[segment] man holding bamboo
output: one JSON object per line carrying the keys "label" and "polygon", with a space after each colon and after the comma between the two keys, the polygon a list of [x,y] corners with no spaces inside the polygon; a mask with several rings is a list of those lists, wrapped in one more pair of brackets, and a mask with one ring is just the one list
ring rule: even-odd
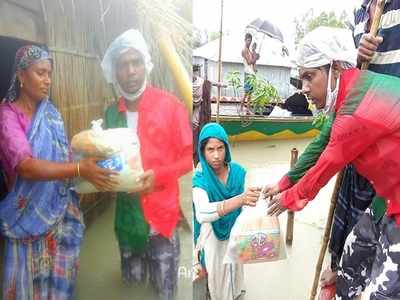
{"label": "man holding bamboo", "polygon": [[[396,20],[400,15],[398,10],[400,7],[400,1],[396,0],[388,1],[383,9],[382,22],[383,26],[375,37],[371,32],[371,26],[373,22],[377,1],[363,1],[361,7],[355,12],[355,22],[356,26],[353,34],[356,46],[358,45],[357,61],[358,67],[363,63],[369,63],[368,69],[376,72],[400,77],[400,60],[396,54],[400,50],[400,45],[398,37],[400,34],[400,29]],[[370,205],[375,194],[373,187],[364,177],[358,174],[352,165],[345,167],[342,183],[338,195],[329,247],[331,254],[331,268],[324,271],[321,277],[321,285],[324,286],[331,284],[336,281],[336,274],[343,251],[346,237]],[[339,289],[342,282],[338,282]],[[379,204],[384,207],[384,203]]]}
{"label": "man holding bamboo", "polygon": [[131,193],[118,193],[115,220],[115,230],[120,248],[122,275],[125,284],[145,283],[148,276],[160,299],[171,300],[176,295],[180,249],[179,237],[176,229],[180,216],[178,178],[192,169],[192,133],[187,112],[183,104],[175,96],[146,84],[153,66],[146,42],[139,31],[131,29],[119,36],[108,48],[102,62],[102,66],[107,82],[112,83],[120,98],[108,108],[105,115],[106,124],[108,128],[128,127],[139,137],[141,158],[144,174],[140,177],[141,187]]}
{"label": "man holding bamboo", "polygon": [[[295,183],[287,176],[281,181],[277,191],[272,186],[267,192],[267,196],[276,194],[270,203],[269,214],[279,214],[287,209],[295,211],[303,209],[307,203],[315,197],[318,192],[336,172],[349,163],[371,182],[380,197],[374,197],[373,204],[360,219],[347,238],[338,274],[337,299],[353,299],[361,293],[364,288],[368,299],[400,299],[399,271],[400,257],[397,247],[400,242],[400,178],[396,169],[400,164],[397,153],[400,145],[396,136],[400,133],[400,79],[354,68],[345,70],[336,63],[346,52],[343,47],[345,39],[336,35],[335,29],[318,28],[306,36],[300,44],[298,62],[304,92],[311,98],[318,108],[324,107],[329,100],[333,101],[333,110],[334,116],[328,143],[323,148],[323,152],[305,168],[305,172]],[[381,206],[376,204],[384,202],[387,206],[387,212],[381,210]],[[330,62],[329,72],[324,71]],[[333,94],[336,88],[337,94]]]}

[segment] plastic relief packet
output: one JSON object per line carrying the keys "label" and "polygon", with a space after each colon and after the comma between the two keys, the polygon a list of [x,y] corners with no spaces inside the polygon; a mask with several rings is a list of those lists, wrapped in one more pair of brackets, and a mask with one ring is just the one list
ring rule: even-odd
{"label": "plastic relief packet", "polygon": [[[92,121],[92,129],[83,131],[74,136],[71,143],[75,160],[79,160],[84,157],[89,156],[100,156],[106,158],[96,163],[100,167],[109,169],[119,172],[115,179],[118,183],[114,191],[128,192],[136,187],[138,183],[137,179],[143,172],[140,154],[140,145],[137,135],[133,133],[131,128],[116,128],[104,130],[101,128],[102,120]],[[94,185],[81,178],[76,181],[74,188],[76,192],[84,194],[89,193],[98,192]]]}
{"label": "plastic relief packet", "polygon": [[283,240],[278,217],[267,215],[267,201],[263,199],[263,195],[261,195],[255,207],[243,207],[241,214],[238,217],[232,229],[229,240],[226,254],[224,258],[224,263],[240,263],[244,264],[274,261],[286,259],[286,253],[285,244]]}

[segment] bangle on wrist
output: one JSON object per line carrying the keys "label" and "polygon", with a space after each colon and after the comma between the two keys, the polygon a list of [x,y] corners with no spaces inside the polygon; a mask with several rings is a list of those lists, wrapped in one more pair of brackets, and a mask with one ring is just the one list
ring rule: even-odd
{"label": "bangle on wrist", "polygon": [[224,200],[218,204],[217,211],[218,215],[221,217],[225,215],[225,207],[224,209],[225,200]]}

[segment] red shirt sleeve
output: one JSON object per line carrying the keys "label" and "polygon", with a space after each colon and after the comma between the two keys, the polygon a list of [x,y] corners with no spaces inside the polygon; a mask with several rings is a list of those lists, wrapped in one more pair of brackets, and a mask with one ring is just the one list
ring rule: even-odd
{"label": "red shirt sleeve", "polygon": [[182,102],[178,102],[172,113],[172,122],[174,125],[170,130],[172,136],[170,145],[175,153],[175,160],[166,165],[158,167],[156,165],[153,169],[155,173],[155,185],[159,186],[171,181],[171,180],[175,180],[192,170],[193,163],[192,162],[192,130],[190,124],[188,112]]}
{"label": "red shirt sleeve", "polygon": [[281,192],[286,190],[293,186],[293,182],[290,179],[288,175],[284,175],[278,183],[279,189]]}
{"label": "red shirt sleeve", "polygon": [[355,159],[365,150],[369,147],[373,146],[376,140],[387,133],[387,129],[376,126],[369,122],[365,122],[361,119],[351,115],[338,115],[335,120],[333,126],[330,140],[327,146],[317,162],[305,175],[298,183],[281,195],[281,201],[284,207],[294,211],[302,210],[306,204],[316,196],[321,188],[326,185],[331,178],[347,164]]}

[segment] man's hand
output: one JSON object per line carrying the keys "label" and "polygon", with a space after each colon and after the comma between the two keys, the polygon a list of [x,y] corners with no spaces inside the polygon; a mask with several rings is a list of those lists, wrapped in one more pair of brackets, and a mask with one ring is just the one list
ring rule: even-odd
{"label": "man's hand", "polygon": [[273,184],[269,185],[266,185],[263,190],[263,191],[265,198],[266,198],[277,195],[277,194],[281,192],[278,184]]}
{"label": "man's hand", "polygon": [[383,42],[383,38],[380,36],[373,37],[370,33],[367,33],[362,35],[359,45],[358,50],[357,61],[360,65],[361,64],[365,62],[370,62],[374,55],[379,45]]}
{"label": "man's hand", "polygon": [[279,195],[276,195],[269,201],[268,206],[268,212],[267,210],[268,215],[274,216],[278,216],[283,212],[287,210],[281,203],[281,194],[277,194]]}
{"label": "man's hand", "polygon": [[138,183],[138,187],[129,192],[133,193],[139,193],[143,195],[145,195],[154,191],[155,180],[155,176],[154,171],[151,169],[146,171],[141,175],[137,178]]}

